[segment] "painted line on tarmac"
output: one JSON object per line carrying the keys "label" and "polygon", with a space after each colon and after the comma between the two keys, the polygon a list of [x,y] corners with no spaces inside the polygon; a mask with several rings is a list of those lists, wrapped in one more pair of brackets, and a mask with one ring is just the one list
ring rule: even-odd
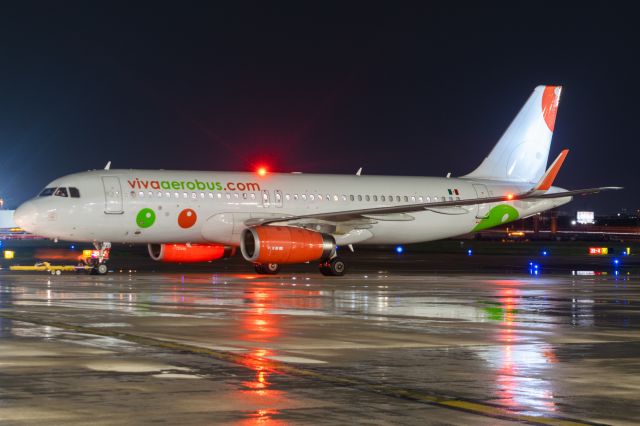
{"label": "painted line on tarmac", "polygon": [[180,352],[206,356],[222,361],[233,363],[254,370],[258,368],[277,373],[306,378],[332,384],[351,387],[364,391],[426,404],[465,412],[482,416],[536,425],[555,426],[599,426],[603,424],[574,419],[559,417],[524,415],[500,406],[469,400],[438,396],[422,391],[401,388],[368,382],[360,379],[323,373],[307,368],[301,368],[282,362],[249,354],[241,354],[227,351],[210,349],[198,346],[101,328],[90,327],[5,312],[0,312],[0,318],[56,328],[81,333],[118,339],[145,346],[155,347]]}

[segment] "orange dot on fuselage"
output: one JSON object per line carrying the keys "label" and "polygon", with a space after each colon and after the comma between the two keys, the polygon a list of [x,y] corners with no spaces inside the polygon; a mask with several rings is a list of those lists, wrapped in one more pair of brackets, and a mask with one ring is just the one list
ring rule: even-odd
{"label": "orange dot on fuselage", "polygon": [[178,223],[180,227],[185,228],[189,228],[193,226],[197,221],[197,217],[196,212],[192,209],[186,209],[181,211],[178,217]]}

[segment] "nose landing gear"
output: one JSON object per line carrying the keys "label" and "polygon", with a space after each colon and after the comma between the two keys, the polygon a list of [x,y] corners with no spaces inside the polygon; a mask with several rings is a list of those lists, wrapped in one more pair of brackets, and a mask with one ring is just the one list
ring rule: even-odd
{"label": "nose landing gear", "polygon": [[89,259],[90,265],[92,267],[89,271],[89,275],[106,275],[108,272],[108,267],[106,261],[108,260],[111,247],[111,242],[101,242],[103,243],[94,242],[94,246],[98,252],[97,257]]}

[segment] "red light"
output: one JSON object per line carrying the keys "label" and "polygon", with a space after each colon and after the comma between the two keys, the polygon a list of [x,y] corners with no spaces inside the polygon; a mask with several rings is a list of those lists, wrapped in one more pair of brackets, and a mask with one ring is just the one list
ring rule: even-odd
{"label": "red light", "polygon": [[514,196],[513,194],[508,194],[507,197],[508,200],[513,200]]}
{"label": "red light", "polygon": [[267,174],[267,171],[266,167],[260,167],[257,169],[257,173],[258,175],[263,177],[264,176]]}

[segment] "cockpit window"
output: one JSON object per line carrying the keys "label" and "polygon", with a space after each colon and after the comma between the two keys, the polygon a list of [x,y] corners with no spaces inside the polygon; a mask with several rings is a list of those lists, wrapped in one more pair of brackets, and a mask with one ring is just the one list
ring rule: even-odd
{"label": "cockpit window", "polygon": [[55,191],[54,196],[67,197],[68,197],[68,195],[67,188],[63,187],[60,187]]}
{"label": "cockpit window", "polygon": [[80,198],[80,194],[78,189],[74,187],[69,187],[69,192],[71,197],[74,198]]}
{"label": "cockpit window", "polygon": [[56,188],[54,187],[48,187],[50,188],[46,188],[38,195],[41,196],[39,197],[50,196],[55,192]]}

